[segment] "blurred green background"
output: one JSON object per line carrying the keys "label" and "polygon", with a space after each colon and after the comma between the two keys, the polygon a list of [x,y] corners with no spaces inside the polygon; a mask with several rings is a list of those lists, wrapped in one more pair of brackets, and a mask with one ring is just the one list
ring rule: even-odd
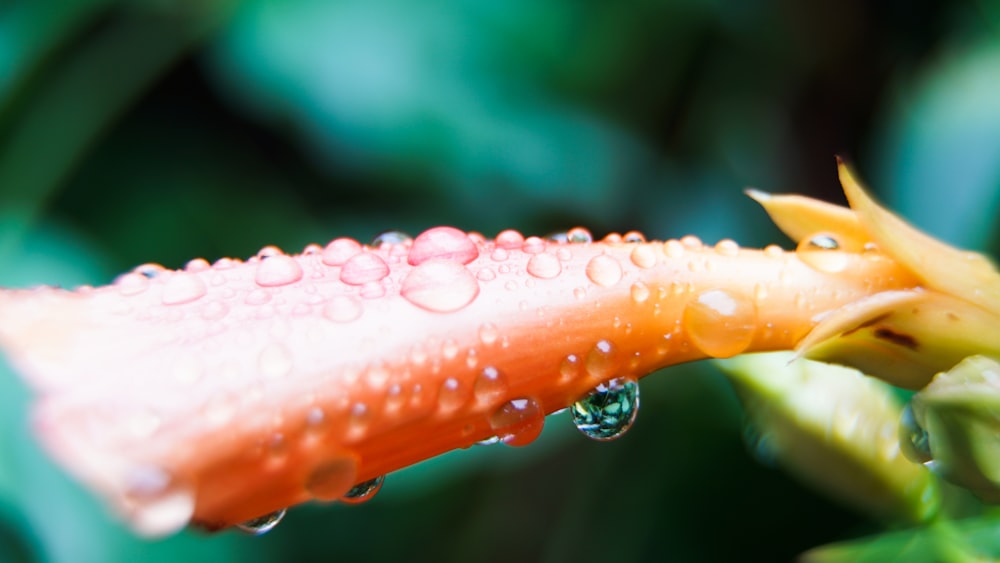
{"label": "blurred green background", "polygon": [[[655,0],[612,2],[581,0],[0,0],[0,284],[7,286],[100,284],[144,261],[179,267],[192,257],[250,256],[267,243],[292,251],[345,234],[366,241],[387,228],[414,233],[444,223],[493,235],[505,227],[536,235],[585,224],[597,234],[638,229],[657,239],[695,233],[710,243],[727,236],[753,247],[783,240],[761,211],[740,192],[748,186],[841,202],[833,155],[846,156],[888,205],[945,240],[996,254],[1000,161],[1000,6],[991,0],[842,2]],[[616,443],[586,441],[564,415],[550,417],[541,440],[527,448],[481,447],[450,454],[389,476],[379,496],[368,504],[295,507],[276,530],[263,538],[190,532],[156,543],[136,539],[39,452],[28,431],[28,393],[5,364],[0,367],[0,562],[267,561],[678,561],[785,560],[820,544],[877,533],[887,528],[798,485],[784,472],[757,463],[742,444],[741,410],[723,377],[710,365],[682,366],[643,380],[643,406],[635,429]]]}

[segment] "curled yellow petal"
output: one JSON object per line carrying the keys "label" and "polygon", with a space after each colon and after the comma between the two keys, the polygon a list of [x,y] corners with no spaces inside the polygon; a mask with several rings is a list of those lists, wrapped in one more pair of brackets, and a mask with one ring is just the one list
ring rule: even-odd
{"label": "curled yellow petal", "polygon": [[777,227],[797,244],[818,232],[829,232],[837,235],[840,248],[847,251],[860,252],[871,237],[866,233],[854,212],[845,207],[803,196],[787,194],[771,194],[749,188],[745,193],[763,207]]}

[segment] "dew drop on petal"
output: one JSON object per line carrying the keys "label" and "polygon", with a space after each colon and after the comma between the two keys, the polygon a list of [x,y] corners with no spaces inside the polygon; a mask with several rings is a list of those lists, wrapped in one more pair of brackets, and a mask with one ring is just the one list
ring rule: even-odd
{"label": "dew drop on petal", "polygon": [[246,533],[255,536],[261,536],[273,530],[281,521],[284,517],[286,513],[286,509],[282,509],[248,520],[237,525],[237,528]]}
{"label": "dew drop on petal", "polygon": [[141,274],[134,272],[130,272],[120,276],[115,280],[114,284],[120,295],[127,296],[137,295],[145,291],[149,286],[149,278]]}
{"label": "dew drop on petal", "polygon": [[639,409],[639,387],[637,382],[626,378],[613,378],[597,386],[583,398],[573,404],[570,410],[572,419],[578,430],[590,438],[600,441],[612,440],[622,436],[632,425]]}
{"label": "dew drop on petal", "polygon": [[628,231],[622,238],[623,242],[628,243],[642,243],[646,242],[646,238],[641,232],[637,231]]}
{"label": "dew drop on petal", "polygon": [[331,298],[329,302],[323,307],[323,316],[328,320],[339,323],[345,323],[353,321],[357,319],[361,316],[363,310],[361,302],[356,298],[344,295],[339,295]]}
{"label": "dew drop on petal", "polygon": [[135,530],[144,535],[153,537],[168,535],[184,528],[190,521],[195,509],[195,497],[193,492],[186,484],[158,466],[141,466],[132,469],[126,476],[126,487],[124,493],[124,499],[130,523]]}
{"label": "dew drop on petal", "polygon": [[506,402],[490,415],[489,420],[491,428],[496,434],[500,441],[507,445],[517,447],[528,445],[540,435],[544,424],[544,414],[539,404],[533,398],[520,398]]}
{"label": "dew drop on petal", "polygon": [[413,240],[411,236],[404,232],[396,230],[383,231],[371,241],[370,246],[378,249],[384,245],[405,245],[411,243]]}
{"label": "dew drop on petal", "polygon": [[715,246],[715,250],[719,255],[730,257],[738,255],[739,251],[739,245],[734,241],[730,239],[721,239]]}
{"label": "dew drop on petal", "polygon": [[545,279],[551,279],[557,277],[561,272],[561,265],[559,260],[555,255],[544,253],[533,255],[529,260],[526,267],[528,273],[536,278]]}
{"label": "dew drop on petal", "polygon": [[608,340],[599,340],[588,353],[584,363],[584,368],[589,376],[599,380],[606,380],[616,375],[621,363],[620,355],[615,345]]}
{"label": "dew drop on petal", "polygon": [[271,292],[261,289],[256,289],[247,294],[244,300],[245,303],[249,305],[261,305],[269,302],[272,298]]}
{"label": "dew drop on petal", "polygon": [[581,227],[575,227],[566,232],[566,236],[568,243],[593,243],[593,237],[591,233],[588,229]]}
{"label": "dew drop on petal", "polygon": [[579,376],[581,371],[581,362],[579,357],[574,354],[570,354],[561,361],[559,370],[560,372],[561,382],[565,383],[571,381]]}
{"label": "dew drop on petal", "polygon": [[133,269],[133,273],[140,275],[148,279],[152,279],[167,271],[162,265],[154,263],[147,263],[138,266]]}
{"label": "dew drop on petal", "polygon": [[449,412],[459,408],[468,402],[470,397],[471,391],[466,384],[462,383],[459,379],[452,377],[448,377],[442,383],[439,393],[438,399],[440,408],[445,412]]}
{"label": "dew drop on petal", "polygon": [[744,352],[751,344],[757,324],[756,308],[752,299],[723,289],[714,289],[701,292],[686,304],[682,317],[682,325],[697,348],[710,357],[727,358]]}
{"label": "dew drop on petal", "polygon": [[498,402],[506,396],[508,389],[506,378],[503,373],[493,366],[485,366],[475,380],[473,388],[477,401],[486,404],[493,404]]}
{"label": "dew drop on petal", "polygon": [[528,254],[538,254],[544,252],[547,246],[546,240],[536,236],[532,236],[525,239],[521,247],[522,251]]}
{"label": "dew drop on petal", "polygon": [[389,266],[381,257],[373,253],[359,253],[347,260],[342,266],[340,276],[340,280],[346,284],[359,286],[364,284],[381,280],[389,274]]}
{"label": "dew drop on petal", "polygon": [[306,491],[318,500],[332,501],[338,499],[351,489],[356,482],[357,465],[355,461],[348,457],[329,460],[316,466],[307,477],[305,484]]}
{"label": "dew drop on petal", "polygon": [[222,301],[217,300],[207,303],[201,310],[201,317],[206,320],[218,320],[224,317],[228,313],[229,309],[228,305]]}
{"label": "dew drop on petal", "polygon": [[645,244],[635,246],[630,255],[631,261],[637,266],[644,269],[650,268],[656,265],[657,261],[656,251],[652,245]]}
{"label": "dew drop on petal", "polygon": [[837,273],[843,271],[849,263],[849,255],[844,252],[839,252],[841,245],[835,236],[829,233],[818,233],[801,240],[796,249],[796,256],[810,267],[818,271],[828,273]]}
{"label": "dew drop on petal", "polygon": [[349,504],[358,504],[366,502],[372,499],[381,489],[385,479],[384,474],[373,479],[359,483],[350,488],[340,499],[340,501]]}
{"label": "dew drop on petal", "polygon": [[283,254],[277,254],[259,263],[255,275],[255,282],[259,285],[265,287],[272,287],[285,285],[299,281],[303,275],[303,271],[298,261],[291,257]]}
{"label": "dew drop on petal", "polygon": [[567,233],[564,231],[552,233],[543,238],[548,241],[553,242],[560,244],[568,243]]}
{"label": "dew drop on petal", "polygon": [[360,243],[352,239],[346,238],[339,238],[332,241],[323,249],[322,256],[322,262],[329,266],[341,266],[351,258],[356,255],[362,252],[362,247]]}
{"label": "dew drop on petal", "polygon": [[480,289],[478,281],[465,266],[451,261],[430,260],[415,267],[407,274],[401,285],[400,294],[413,304],[428,311],[442,313],[456,311],[472,303],[479,293]]}
{"label": "dew drop on petal", "polygon": [[477,258],[479,254],[478,248],[465,232],[452,227],[435,227],[424,232],[417,236],[408,252],[407,259],[408,264],[416,266],[432,259],[452,260],[461,264],[468,264]]}
{"label": "dew drop on petal", "polygon": [[678,259],[684,256],[686,250],[683,244],[676,240],[672,239],[664,242],[664,253],[670,258]]}
{"label": "dew drop on petal", "polygon": [[623,274],[622,267],[616,259],[607,255],[599,255],[592,258],[588,263],[586,267],[586,275],[594,284],[604,287],[610,287],[618,283],[621,279]]}
{"label": "dew drop on petal", "polygon": [[631,287],[630,291],[632,299],[635,303],[640,304],[646,302],[650,296],[650,291],[648,286],[640,281],[634,283]]}
{"label": "dew drop on petal", "polygon": [[207,288],[204,282],[199,275],[185,272],[177,272],[168,279],[163,289],[161,300],[164,305],[173,305],[182,304],[194,301],[200,298],[206,294]]}
{"label": "dew drop on petal", "polygon": [[497,247],[506,250],[520,249],[524,242],[524,238],[522,234],[515,230],[506,230],[501,232],[496,236],[495,241]]}
{"label": "dew drop on petal", "polygon": [[481,325],[479,329],[479,333],[480,341],[485,345],[491,345],[496,342],[499,334],[497,326],[492,323],[488,322]]}

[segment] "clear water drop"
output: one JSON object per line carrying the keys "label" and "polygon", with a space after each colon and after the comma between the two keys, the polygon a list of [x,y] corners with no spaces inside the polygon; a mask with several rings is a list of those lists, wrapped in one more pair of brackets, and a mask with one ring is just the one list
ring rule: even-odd
{"label": "clear water drop", "polygon": [[342,266],[340,276],[340,280],[346,284],[358,286],[373,282],[380,281],[388,275],[390,270],[388,264],[377,254],[367,252],[357,254],[346,261]]}
{"label": "clear water drop", "polygon": [[561,272],[562,267],[559,260],[555,255],[544,253],[540,253],[532,256],[529,260],[526,267],[528,273],[536,278],[545,279],[551,279],[557,277]]}
{"label": "clear water drop", "polygon": [[610,287],[618,283],[621,279],[623,275],[623,271],[619,262],[613,257],[606,255],[598,255],[591,259],[586,266],[586,275],[592,282],[599,286],[606,287]]}
{"label": "clear water drop", "polygon": [[682,324],[692,342],[706,355],[717,358],[727,358],[744,352],[750,345],[757,327],[757,317],[756,308],[752,299],[724,289],[714,289],[702,292],[687,303],[682,315]]}
{"label": "clear water drop", "polygon": [[545,251],[547,244],[545,240],[536,236],[532,236],[525,239],[521,247],[522,251],[528,254],[539,254]]}
{"label": "clear water drop", "polygon": [[495,445],[500,443],[500,438],[497,436],[493,436],[488,438],[481,440],[475,443],[476,446],[490,446]]}
{"label": "clear water drop", "polygon": [[609,441],[624,435],[633,424],[639,409],[639,387],[637,382],[626,378],[614,378],[597,386],[583,398],[573,404],[571,408],[571,417],[577,429],[589,438],[599,441]]}
{"label": "clear water drop", "polygon": [[719,255],[730,257],[739,255],[739,245],[734,241],[730,239],[721,239],[715,246],[715,250]]}
{"label": "clear water drop", "polygon": [[507,445],[517,447],[524,446],[534,441],[541,433],[544,423],[544,413],[537,401],[531,398],[520,398],[506,402],[489,416],[489,421],[491,428],[496,434],[500,441]]}
{"label": "clear water drop", "polygon": [[630,291],[632,299],[637,304],[645,303],[650,298],[650,291],[648,286],[640,281],[632,284]]}
{"label": "clear water drop", "polygon": [[253,536],[261,536],[271,531],[279,524],[286,514],[286,509],[282,509],[248,520],[237,525],[237,528]]}
{"label": "clear water drop", "polygon": [[469,400],[472,392],[468,385],[454,377],[448,377],[443,381],[439,392],[438,401],[440,409],[446,412],[450,412],[459,408],[466,404]]}
{"label": "clear water drop", "polygon": [[430,260],[412,269],[403,280],[399,293],[414,305],[432,312],[443,313],[459,310],[473,302],[480,292],[479,282],[464,265],[451,261]]}
{"label": "clear water drop", "polygon": [[644,269],[649,269],[656,265],[657,261],[657,253],[653,246],[645,244],[635,246],[630,255],[631,261],[637,266]]}
{"label": "clear water drop", "polygon": [[904,455],[913,462],[925,464],[934,463],[934,458],[932,452],[929,434],[917,421],[911,404],[909,402],[904,408],[901,414],[899,426],[899,441]]}
{"label": "clear water drop", "polygon": [[837,273],[843,271],[849,263],[849,257],[847,253],[836,251],[841,250],[842,246],[836,236],[830,233],[821,232],[802,239],[796,249],[796,256],[815,270],[827,273]]}
{"label": "clear water drop", "polygon": [[372,499],[382,487],[385,479],[384,474],[377,477],[357,484],[350,488],[340,499],[341,502],[349,504],[358,504],[366,502]]}
{"label": "clear water drop", "polygon": [[620,366],[621,360],[616,346],[610,340],[599,340],[588,353],[584,363],[584,368],[587,374],[591,377],[601,381],[609,379],[615,376]]}
{"label": "clear water drop", "polygon": [[175,305],[187,303],[197,300],[206,294],[207,290],[206,284],[199,275],[185,272],[177,272],[170,277],[165,284],[161,298],[162,303],[166,305]]}
{"label": "clear water drop", "polygon": [[375,248],[379,248],[385,245],[405,245],[410,243],[414,240],[410,235],[404,232],[396,230],[389,230],[381,233],[374,237],[370,244],[371,247]]}
{"label": "clear water drop", "polygon": [[283,254],[277,254],[259,263],[255,275],[255,282],[259,285],[265,287],[270,287],[286,285],[299,281],[303,276],[303,270],[298,261],[291,257]]}
{"label": "clear water drop", "polygon": [[143,275],[135,272],[131,272],[120,276],[115,280],[114,284],[120,294],[124,296],[130,296],[139,294],[147,290],[150,284],[148,276]]}
{"label": "clear water drop", "polygon": [[479,254],[478,246],[461,230],[451,227],[435,227],[420,234],[414,240],[407,256],[407,263],[415,266],[432,259],[452,260],[461,264],[468,264],[477,258]]}
{"label": "clear water drop", "polygon": [[575,227],[566,232],[567,243],[592,243],[594,239],[592,234],[588,229],[581,227]]}
{"label": "clear water drop", "polygon": [[495,404],[504,398],[508,391],[508,386],[506,378],[503,373],[493,366],[486,366],[478,375],[473,386],[473,390],[477,400],[484,404]]}
{"label": "clear water drop", "polygon": [[149,279],[153,279],[167,271],[165,267],[159,264],[153,263],[148,263],[137,266],[132,272]]}
{"label": "clear water drop", "polygon": [[362,252],[362,247],[360,243],[352,239],[346,238],[339,238],[332,241],[323,249],[321,259],[323,263],[329,266],[341,266],[351,258],[356,255]]}
{"label": "clear water drop", "polygon": [[623,235],[622,240],[626,243],[645,243],[646,239],[645,235],[638,231],[629,231]]}
{"label": "clear water drop", "polygon": [[524,238],[522,234],[515,230],[504,230],[497,235],[495,239],[495,243],[498,248],[509,250],[520,249],[524,242]]}

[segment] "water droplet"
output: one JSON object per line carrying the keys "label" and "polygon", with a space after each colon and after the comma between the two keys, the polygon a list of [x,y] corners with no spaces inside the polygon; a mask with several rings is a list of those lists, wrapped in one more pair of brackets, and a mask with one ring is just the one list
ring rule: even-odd
{"label": "water droplet", "polygon": [[552,254],[543,253],[533,255],[529,260],[526,267],[528,273],[531,275],[541,279],[551,279],[557,277],[561,272],[561,265],[558,258]]}
{"label": "water droplet", "polygon": [[463,264],[468,264],[478,257],[479,251],[475,243],[461,230],[451,227],[435,227],[420,234],[414,240],[407,257],[408,264],[416,266],[432,259],[450,260]]}
{"label": "water droplet", "polygon": [[640,281],[633,284],[631,288],[631,296],[634,302],[638,304],[646,302],[650,295],[650,291],[647,285]]}
{"label": "water droplet", "polygon": [[429,311],[442,313],[456,311],[473,302],[480,290],[479,283],[469,270],[462,265],[451,261],[430,260],[412,269],[402,282],[400,293],[403,297],[415,305]]}
{"label": "water droplet", "polygon": [[784,251],[779,245],[771,244],[767,246],[763,249],[765,256],[772,258],[778,258],[784,255]]}
{"label": "water droplet", "polygon": [[717,358],[727,358],[744,352],[752,342],[757,322],[756,309],[752,300],[741,295],[722,289],[715,289],[702,292],[688,302],[682,315],[682,323],[693,343],[706,355]]}
{"label": "water droplet", "polygon": [[266,260],[261,261],[258,265],[255,276],[255,280],[258,285],[266,287],[281,286],[299,281],[303,275],[303,271],[297,260],[289,256],[282,254],[278,254],[272,256]]}
{"label": "water droplet", "polygon": [[495,241],[497,247],[500,248],[509,250],[516,249],[520,249],[524,242],[524,238],[522,234],[514,230],[504,230],[497,235]]}
{"label": "water droplet", "polygon": [[355,485],[346,493],[340,499],[340,501],[349,504],[358,504],[366,502],[372,499],[378,492],[381,488],[385,479],[384,474],[373,479],[362,482]]}
{"label": "water droplet", "polygon": [[490,268],[482,268],[477,272],[476,277],[479,281],[491,281],[496,279],[496,273]]}
{"label": "water droplet", "polygon": [[448,377],[442,383],[439,395],[439,405],[442,410],[450,412],[462,406],[468,402],[471,390],[459,380],[453,377]]}
{"label": "water droplet", "polygon": [[154,263],[148,263],[140,265],[133,269],[133,273],[140,275],[148,279],[152,279],[167,271],[162,265]]}
{"label": "water droplet", "polygon": [[526,238],[521,248],[524,253],[531,254],[538,254],[544,252],[547,246],[546,240],[536,236],[532,236],[527,238]]}
{"label": "water droplet", "polygon": [[687,249],[694,250],[702,249],[703,245],[702,241],[697,237],[693,235],[686,235],[680,239],[680,243]]}
{"label": "water droplet", "polygon": [[669,257],[674,259],[683,257],[686,251],[683,245],[677,240],[672,239],[664,242],[664,253]]}
{"label": "water droplet", "polygon": [[492,251],[490,256],[492,260],[497,262],[501,262],[505,261],[509,259],[509,251],[503,248],[497,247]]}
{"label": "water droplet", "polygon": [[732,257],[739,254],[739,245],[734,241],[730,239],[721,239],[715,246],[715,250],[719,255]]}
{"label": "water droplet", "polygon": [[182,304],[194,301],[200,298],[206,294],[207,288],[204,282],[199,275],[185,272],[177,272],[168,279],[164,287],[161,299],[162,303],[166,305],[173,305]]}
{"label": "water droplet", "polygon": [[561,382],[565,383],[571,381],[579,376],[581,368],[581,363],[579,357],[574,354],[570,354],[560,362],[560,370]]}
{"label": "water droplet", "polygon": [[486,366],[477,377],[474,384],[474,391],[477,401],[486,404],[493,404],[498,402],[506,396],[508,389],[506,378],[498,369],[493,366]]}
{"label": "water droplet", "polygon": [[479,335],[481,342],[485,345],[491,345],[496,342],[499,333],[496,325],[488,322],[480,326]]}
{"label": "water droplet", "polygon": [[135,530],[146,536],[165,536],[181,530],[189,523],[194,512],[195,500],[193,492],[187,485],[159,466],[138,466],[127,473],[124,500],[130,523]]}
{"label": "water droplet", "polygon": [[335,459],[322,463],[312,470],[306,479],[305,488],[315,498],[319,500],[331,501],[339,499],[356,483],[357,464],[353,459],[345,457]]}
{"label": "water droplet", "polygon": [[805,263],[816,270],[827,273],[835,273],[843,271],[849,263],[849,255],[843,252],[838,252],[842,247],[834,235],[827,233],[818,233],[803,239],[796,248],[796,256]]}
{"label": "water droplet", "polygon": [[631,253],[630,256],[631,261],[637,266],[644,269],[650,268],[656,265],[657,259],[656,252],[652,246],[647,244],[643,244],[635,247]]}
{"label": "water droplet", "polygon": [[253,536],[261,536],[273,530],[281,521],[284,517],[286,513],[286,509],[281,509],[250,520],[237,525],[237,528]]}
{"label": "water droplet", "polygon": [[600,441],[612,440],[622,436],[632,425],[639,409],[639,387],[637,382],[627,378],[614,378],[597,386],[585,397],[574,403],[571,408],[572,419],[578,430],[590,438]]}
{"label": "water droplet", "polygon": [[141,274],[135,272],[131,272],[120,276],[115,280],[114,284],[118,291],[123,296],[130,296],[139,294],[147,290],[149,286],[149,278]]}
{"label": "water droplet", "polygon": [[552,233],[546,236],[545,240],[553,242],[560,244],[564,244],[568,243],[567,233],[564,231]]}
{"label": "water droplet", "polygon": [[376,254],[368,252],[357,254],[349,259],[343,264],[340,275],[340,280],[345,283],[351,285],[363,285],[367,283],[381,280],[389,274],[389,266],[381,257]]}
{"label": "water droplet", "polygon": [[343,323],[350,322],[357,319],[361,316],[363,310],[361,302],[353,297],[343,295],[339,295],[331,298],[329,302],[323,307],[323,314],[325,318],[334,322]]}
{"label": "water droplet", "polygon": [[623,242],[628,243],[646,243],[646,238],[641,232],[632,230],[626,233],[622,238]]}
{"label": "water droplet", "polygon": [[518,447],[528,445],[537,438],[541,432],[544,424],[544,414],[537,401],[531,398],[519,398],[507,402],[495,411],[489,418],[490,427],[496,434],[500,441],[510,446]]}
{"label": "water droplet", "polygon": [[910,402],[902,410],[899,426],[899,441],[904,455],[913,462],[925,464],[933,463],[934,459],[928,432],[918,424]]}
{"label": "water droplet", "polygon": [[268,245],[263,247],[257,252],[256,257],[263,261],[272,257],[284,254],[283,253],[282,250],[276,246],[272,245]]}
{"label": "water droplet", "polygon": [[314,243],[311,243],[306,245],[303,249],[302,254],[307,256],[318,255],[322,254],[324,248],[319,245]]}
{"label": "water droplet", "polygon": [[622,267],[616,259],[607,255],[599,255],[592,258],[588,263],[586,267],[586,274],[589,279],[596,284],[603,287],[611,287],[620,281],[623,274]]}
{"label": "water droplet", "polygon": [[341,266],[351,258],[356,255],[362,253],[362,247],[360,243],[352,239],[346,238],[339,238],[332,241],[323,249],[322,258],[322,262],[329,266]]}
{"label": "water droplet", "polygon": [[581,227],[575,227],[566,232],[566,238],[569,243],[593,243],[593,238],[592,234],[588,229]]}
{"label": "water droplet", "polygon": [[622,243],[622,236],[618,233],[609,233],[602,239],[604,243],[614,244],[618,244]]}
{"label": "water droplet", "polygon": [[614,344],[607,340],[599,340],[589,352],[585,361],[584,367],[588,375],[599,380],[606,380],[611,378],[615,375],[620,365],[620,359],[618,351]]}
{"label": "water droplet", "polygon": [[244,302],[249,305],[261,305],[270,301],[272,297],[271,293],[262,289],[256,289],[252,291],[245,297]]}
{"label": "water droplet", "polygon": [[396,230],[389,230],[381,233],[374,237],[370,244],[371,247],[378,248],[382,247],[384,245],[405,245],[411,243],[413,240],[411,236],[404,232]]}

